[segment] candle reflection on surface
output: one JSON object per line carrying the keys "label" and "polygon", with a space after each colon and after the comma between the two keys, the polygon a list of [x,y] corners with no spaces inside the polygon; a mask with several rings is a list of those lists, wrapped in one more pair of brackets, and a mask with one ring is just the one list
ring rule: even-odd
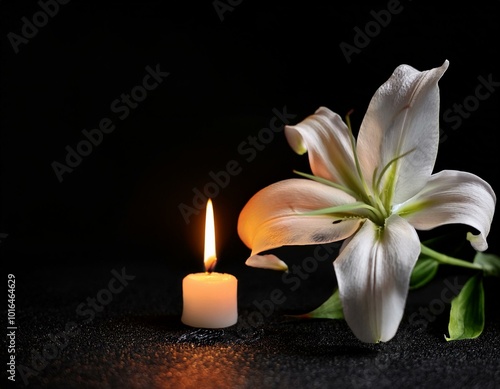
{"label": "candle reflection on surface", "polygon": [[166,368],[159,367],[154,379],[155,387],[168,389],[175,388],[240,388],[245,387],[246,378],[250,372],[251,360],[248,355],[244,357],[243,349],[240,351],[229,345],[207,345],[203,346],[191,344],[183,344],[179,345],[170,346],[166,352],[166,357],[168,361]]}

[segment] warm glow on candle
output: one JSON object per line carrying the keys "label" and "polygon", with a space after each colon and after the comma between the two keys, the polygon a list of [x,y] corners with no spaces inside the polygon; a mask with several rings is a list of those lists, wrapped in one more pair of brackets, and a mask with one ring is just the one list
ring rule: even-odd
{"label": "warm glow on candle", "polygon": [[216,254],[215,231],[214,214],[213,207],[211,199],[208,200],[206,208],[205,231],[204,256],[205,271],[211,272],[215,266],[217,259]]}
{"label": "warm glow on candle", "polygon": [[217,261],[215,239],[214,213],[211,199],[208,200],[206,209],[204,259],[206,272],[185,275],[182,283],[183,297],[183,310],[181,320],[184,324],[194,327],[205,328],[224,328],[236,324],[238,319],[237,302],[237,278],[230,274],[213,272],[214,267]]}

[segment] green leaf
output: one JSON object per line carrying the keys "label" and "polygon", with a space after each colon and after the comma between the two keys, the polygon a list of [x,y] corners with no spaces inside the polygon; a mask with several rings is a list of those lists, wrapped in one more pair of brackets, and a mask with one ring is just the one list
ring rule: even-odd
{"label": "green leaf", "polygon": [[500,277],[500,257],[496,255],[492,254],[488,254],[483,252],[477,252],[474,258],[474,263],[480,265],[483,269],[484,275],[489,276],[493,276]]}
{"label": "green leaf", "polygon": [[459,294],[452,300],[451,305],[450,317],[448,329],[450,336],[444,338],[448,341],[466,339],[473,339],[478,337],[482,332],[484,328],[485,317],[484,304],[484,291],[482,279],[482,275],[478,274],[470,278],[463,287]]}
{"label": "green leaf", "polygon": [[341,303],[339,295],[338,288],[324,303],[314,310],[308,313],[300,315],[290,315],[292,316],[302,318],[315,318],[338,319],[343,319],[344,317]]}
{"label": "green leaf", "polygon": [[412,272],[410,280],[410,289],[416,289],[421,287],[425,285],[433,279],[437,272],[439,264],[436,260],[430,257],[426,256],[420,256]]}

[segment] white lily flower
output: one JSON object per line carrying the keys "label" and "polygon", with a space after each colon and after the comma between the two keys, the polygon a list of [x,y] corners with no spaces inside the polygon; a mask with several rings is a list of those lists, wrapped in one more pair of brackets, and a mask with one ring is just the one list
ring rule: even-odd
{"label": "white lily flower", "polygon": [[438,82],[450,64],[446,60],[441,66],[424,72],[407,65],[400,65],[373,96],[361,125],[356,142],[350,128],[337,114],[324,107],[294,126],[285,126],[285,135],[291,147],[299,154],[308,153],[312,175],[301,173],[305,178],[288,179],[271,185],[256,193],[242,209],[238,222],[238,232],[241,239],[252,250],[246,265],[264,268],[286,270],[288,266],[277,257],[264,252],[285,245],[323,244],[345,240],[334,264],[345,319],[357,338],[370,343],[391,340],[396,333],[404,313],[410,276],[421,250],[417,230],[429,230],[442,225],[458,223],[469,225],[476,232],[467,236],[475,250],[484,251],[487,247],[486,240],[494,214],[496,196],[489,184],[472,173],[448,170],[433,174],[439,143],[439,93]]}

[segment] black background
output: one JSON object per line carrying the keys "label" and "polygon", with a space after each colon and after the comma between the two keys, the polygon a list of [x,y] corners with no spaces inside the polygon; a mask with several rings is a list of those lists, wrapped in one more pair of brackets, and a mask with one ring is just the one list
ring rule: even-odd
{"label": "black background", "polygon": [[[228,161],[236,161],[242,171],[213,197],[217,221],[220,267],[225,262],[243,263],[248,252],[235,233],[238,213],[254,192],[271,183],[294,176],[292,169],[308,170],[307,157],[295,155],[280,132],[262,150],[242,155],[240,145],[269,125],[275,108],[295,115],[294,124],[324,105],[343,116],[351,109],[354,130],[359,126],[371,96],[399,64],[407,63],[422,71],[442,64],[448,58],[451,66],[440,81],[442,141],[435,170],[450,169],[465,170],[481,176],[496,189],[498,185],[496,142],[498,95],[496,90],[457,123],[457,113],[444,117],[445,112],[476,93],[480,76],[497,80],[498,2],[448,7],[408,1],[363,5],[359,3],[328,5],[318,2],[296,5],[279,2],[244,2],[219,15],[212,3],[168,5],[158,1],[123,1],[95,2],[70,1],[59,9],[27,44],[20,43],[16,55],[6,34],[20,34],[26,16],[30,21],[41,6],[28,2],[3,2],[1,180],[2,207],[0,229],[9,238],[3,239],[7,252],[24,261],[32,259],[36,265],[65,262],[65,251],[87,247],[90,254],[101,246],[139,246],[143,252],[141,260],[153,259],[183,268],[192,267],[202,259],[202,213],[190,216],[187,224],[178,205],[193,206],[194,188],[201,190],[214,179],[208,173],[225,171]],[[96,128],[102,118],[110,118],[116,126],[88,156],[59,182],[51,165],[54,161],[65,163],[67,145],[74,147],[85,138],[81,131]],[[126,116],[111,110],[111,103],[143,82],[146,66],[157,67],[170,75]],[[347,62],[339,44],[354,44],[355,28],[365,29],[374,18],[373,13],[388,9],[388,4],[399,4],[389,23]],[[496,248],[494,222],[490,239],[491,250]],[[75,261],[94,261],[91,255]]]}
{"label": "black background", "polygon": [[[241,145],[270,125],[274,109],[296,115],[290,122],[297,123],[323,105],[343,116],[353,108],[352,125],[357,130],[374,91],[404,62],[422,71],[439,66],[448,58],[451,65],[440,81],[442,138],[435,170],[450,169],[469,171],[488,181],[496,192],[499,187],[498,120],[499,86],[481,101],[475,98],[480,76],[500,83],[499,50],[500,1],[438,3],[406,0],[374,3],[336,2],[234,1],[231,10],[217,12],[213,2],[107,1],[69,1],[15,52],[7,34],[21,34],[24,23],[42,9],[37,2],[1,1],[1,63],[0,212],[1,266],[18,277],[18,293],[56,299],[57,293],[71,293],[74,285],[100,286],[97,279],[108,280],[110,269],[128,266],[130,274],[141,274],[142,281],[165,278],[165,289],[157,292],[164,311],[178,312],[180,282],[184,274],[202,269],[204,210],[186,220],[178,208],[182,204],[193,207],[194,193],[214,181],[210,174],[224,172],[229,161],[236,161],[241,171],[214,195],[218,253],[218,270],[237,274],[242,283],[242,302],[264,293],[276,276],[244,266],[249,250],[238,238],[236,227],[239,212],[252,195],[266,185],[294,176],[293,169],[308,171],[307,157],[294,154],[281,131],[252,156],[241,153]],[[81,131],[95,129],[103,118],[110,118],[116,126],[60,183],[52,167],[54,161],[65,163],[67,145],[75,148],[84,137]],[[112,102],[142,83],[148,65],[170,74],[122,120],[111,108]],[[374,14],[394,6],[395,12],[348,61],[340,47],[342,42],[353,46],[357,30],[373,26]],[[430,236],[459,231],[445,249],[452,253],[465,244],[465,228],[437,229]],[[444,114],[463,102],[478,102],[458,124]],[[490,252],[500,254],[498,221],[494,219],[489,238]],[[333,274],[327,271],[319,277],[331,286]],[[313,306],[326,295],[321,295],[307,304]]]}

